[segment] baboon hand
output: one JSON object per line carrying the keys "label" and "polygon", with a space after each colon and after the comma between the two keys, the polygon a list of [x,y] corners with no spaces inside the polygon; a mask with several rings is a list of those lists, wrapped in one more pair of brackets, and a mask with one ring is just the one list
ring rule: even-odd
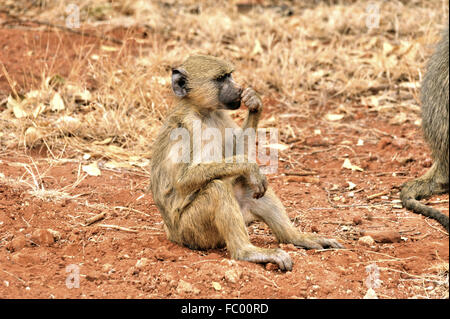
{"label": "baboon hand", "polygon": [[298,237],[292,242],[295,246],[307,249],[313,249],[336,248],[344,248],[344,246],[339,243],[336,239],[330,239],[314,235],[315,234],[305,233],[300,233]]}
{"label": "baboon hand", "polygon": [[263,197],[267,189],[268,185],[267,179],[265,175],[261,174],[259,168],[257,164],[253,164],[248,177],[247,178],[249,184],[253,191],[254,191],[253,198],[257,199]]}
{"label": "baboon hand", "polygon": [[262,103],[261,99],[254,89],[250,87],[249,87],[245,89],[244,89],[241,95],[241,99],[244,104],[246,105],[250,112],[254,113],[262,111]]}

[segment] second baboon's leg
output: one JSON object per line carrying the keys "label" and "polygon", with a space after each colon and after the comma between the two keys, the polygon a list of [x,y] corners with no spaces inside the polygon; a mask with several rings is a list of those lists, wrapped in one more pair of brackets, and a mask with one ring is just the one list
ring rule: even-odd
{"label": "second baboon's leg", "polygon": [[193,248],[212,248],[216,245],[225,242],[227,248],[230,254],[233,259],[242,260],[259,263],[265,263],[269,262],[276,263],[283,270],[292,270],[292,262],[289,254],[280,249],[269,249],[256,247],[250,243],[249,237],[239,205],[234,195],[230,182],[219,180],[212,180],[201,192],[191,205],[181,215],[178,227],[181,237],[182,243]]}
{"label": "second baboon's leg", "polygon": [[309,233],[301,233],[294,227],[289,218],[282,203],[270,187],[261,199],[248,199],[248,203],[247,206],[251,213],[266,223],[270,228],[280,243],[291,243],[297,246],[309,249],[320,249],[328,247],[335,248],[343,248],[343,246],[334,239],[328,239]]}
{"label": "second baboon's leg", "polygon": [[414,180],[409,181],[402,186],[400,197],[404,207],[411,210],[416,213],[435,219],[440,223],[448,230],[449,228],[449,217],[443,214],[443,213],[436,209],[419,202],[420,199],[434,195],[445,193],[449,192],[448,172],[447,174],[448,168],[444,167],[439,161],[434,163],[432,167],[422,176]]}

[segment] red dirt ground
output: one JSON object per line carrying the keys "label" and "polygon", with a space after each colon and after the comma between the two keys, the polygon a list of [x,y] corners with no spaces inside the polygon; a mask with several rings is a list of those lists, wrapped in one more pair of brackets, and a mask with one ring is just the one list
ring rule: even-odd
{"label": "red dirt ground", "polygon": [[[294,265],[293,271],[284,273],[271,264],[267,266],[232,260],[225,249],[194,251],[170,242],[163,231],[162,220],[147,189],[148,178],[129,171],[103,169],[100,177],[88,177],[69,194],[79,197],[57,201],[42,200],[29,192],[30,187],[23,185],[0,184],[0,296],[4,298],[362,298],[367,292],[366,280],[369,276],[365,267],[375,263],[379,269],[380,286],[374,289],[380,298],[442,298],[436,287],[437,283],[424,277],[436,274],[435,266],[449,260],[449,239],[437,222],[392,206],[392,200],[398,200],[398,186],[410,178],[424,173],[430,165],[429,151],[422,139],[419,127],[409,122],[394,126],[361,106],[361,116],[349,116],[340,125],[332,126],[327,122],[296,117],[285,118],[286,123],[297,123],[304,133],[298,141],[284,141],[292,147],[280,156],[278,173],[269,177],[269,181],[284,203],[290,217],[300,231],[314,231],[323,236],[338,238],[347,248],[340,250],[307,251],[287,245],[281,245],[292,257]],[[0,33],[0,59],[19,88],[30,84],[29,78],[40,79],[41,74],[32,74],[43,63],[50,63],[63,77],[68,75],[71,57],[84,53],[76,50],[92,44],[94,50],[99,40],[61,32],[2,29]],[[19,163],[34,164],[42,174],[49,166],[48,156],[37,151],[4,150],[0,154],[0,173],[7,178],[22,178],[32,183],[31,176]],[[75,182],[81,158],[64,163],[56,162],[41,181],[45,189],[60,189]],[[248,227],[252,243],[262,247],[278,247],[266,224],[256,222]],[[380,243],[366,246],[357,241],[365,232],[389,232],[394,242]],[[80,287],[68,289],[66,267],[72,264],[78,265],[80,272]],[[284,111],[275,100],[266,98],[265,116]],[[89,226],[82,226],[85,219],[106,211],[106,218]],[[11,92],[3,74],[0,78],[0,101]],[[346,158],[365,170],[361,172],[341,168]],[[104,223],[137,230],[132,232],[103,227]],[[47,238],[46,228],[59,232],[58,239]],[[448,202],[432,205],[448,214]],[[433,196],[430,201],[448,200],[448,195]],[[387,194],[368,200],[367,196],[382,192]],[[292,176],[291,172],[306,172],[305,176]],[[355,189],[349,191],[347,181],[356,184]],[[364,146],[356,146],[358,139],[364,140]],[[317,128],[322,133],[314,135]],[[28,53],[30,46],[34,52]]]}

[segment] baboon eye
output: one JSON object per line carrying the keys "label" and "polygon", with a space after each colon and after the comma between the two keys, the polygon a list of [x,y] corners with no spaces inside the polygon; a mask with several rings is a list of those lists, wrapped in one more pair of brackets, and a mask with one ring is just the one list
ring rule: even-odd
{"label": "baboon eye", "polygon": [[226,80],[226,79],[230,77],[230,73],[226,73],[228,74],[225,74],[221,76],[216,79],[217,81],[222,82]]}

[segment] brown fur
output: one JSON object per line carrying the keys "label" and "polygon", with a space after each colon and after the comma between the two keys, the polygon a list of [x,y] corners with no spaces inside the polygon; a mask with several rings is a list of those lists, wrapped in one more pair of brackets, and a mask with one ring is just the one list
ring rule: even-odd
{"label": "brown fur", "polygon": [[[196,249],[205,249],[226,246],[232,258],[262,263],[271,262],[278,264],[282,270],[291,270],[292,262],[289,255],[281,249],[269,249],[256,247],[250,243],[249,237],[245,226],[252,220],[259,219],[266,222],[280,243],[289,243],[305,248],[342,247],[337,241],[297,231],[290,221],[281,202],[267,183],[265,176],[261,174],[257,163],[241,162],[226,162],[223,153],[222,162],[192,163],[193,124],[194,120],[199,120],[202,128],[213,127],[219,129],[224,137],[225,128],[238,128],[236,124],[224,110],[219,108],[217,98],[219,88],[213,79],[232,71],[232,66],[228,63],[212,57],[196,56],[190,58],[179,68],[187,77],[189,93],[180,99],[177,105],[168,117],[153,146],[153,155],[151,165],[151,186],[154,199],[163,217],[168,238],[177,243]],[[191,163],[178,163],[172,161],[171,148],[175,142],[170,139],[171,130],[181,127],[187,129],[191,138]],[[243,128],[257,128],[262,109],[261,99],[250,87],[242,92],[242,100],[249,109]]]}

